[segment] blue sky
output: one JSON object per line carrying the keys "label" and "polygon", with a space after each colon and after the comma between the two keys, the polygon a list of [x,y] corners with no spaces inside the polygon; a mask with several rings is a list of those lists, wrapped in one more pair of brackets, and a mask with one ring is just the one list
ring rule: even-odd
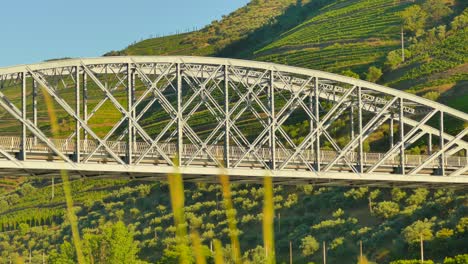
{"label": "blue sky", "polygon": [[103,0],[25,0],[21,1],[11,0],[4,0],[0,6],[1,11],[0,22],[1,27],[0,50],[0,67],[39,62],[47,59],[65,57],[90,57],[99,56],[111,50],[118,50],[124,48],[132,42],[147,38],[151,35],[167,34],[195,27],[199,28],[224,15],[229,13],[246,4],[250,0]]}

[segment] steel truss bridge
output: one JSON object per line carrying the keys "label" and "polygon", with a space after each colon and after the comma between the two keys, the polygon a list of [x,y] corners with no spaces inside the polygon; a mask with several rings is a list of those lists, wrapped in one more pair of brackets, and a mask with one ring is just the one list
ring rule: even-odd
{"label": "steel truss bridge", "polygon": [[[0,68],[0,176],[56,177],[64,169],[73,177],[129,177],[135,179],[161,180],[176,169],[189,181],[214,182],[220,174],[228,174],[233,182],[259,182],[263,176],[272,176],[276,183],[295,184],[392,186],[463,187],[468,186],[468,165],[467,154],[468,114],[414,95],[372,83],[330,73],[269,63],[219,58],[171,56],[143,57],[109,57],[52,61],[36,64]],[[60,131],[53,136],[46,105],[47,98],[51,98],[59,121]]]}

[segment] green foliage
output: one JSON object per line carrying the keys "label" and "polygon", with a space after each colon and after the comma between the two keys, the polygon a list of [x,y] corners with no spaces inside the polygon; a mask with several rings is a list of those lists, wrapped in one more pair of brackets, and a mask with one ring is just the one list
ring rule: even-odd
{"label": "green foliage", "polygon": [[[398,50],[396,50],[389,52],[386,58],[385,66],[390,69],[393,70],[397,68],[402,62],[402,58],[401,51],[400,49]],[[406,51],[405,54],[406,56]]]}
{"label": "green foliage", "polygon": [[466,27],[468,27],[468,9],[465,9],[462,14],[454,18],[454,20],[450,23],[452,30],[457,30],[462,29]]}
{"label": "green foliage", "polygon": [[389,264],[433,264],[435,263],[431,260],[424,260],[422,263],[421,260],[414,259],[412,260],[398,260],[390,262]]}
{"label": "green foliage", "polygon": [[419,220],[406,227],[402,232],[405,239],[407,243],[416,243],[420,241],[421,239],[425,241],[427,241],[432,240],[433,236],[433,233],[432,228],[434,224],[434,223],[426,219],[423,221]]}
{"label": "green foliage", "polygon": [[442,228],[442,229],[436,232],[436,237],[442,239],[446,239],[451,237],[454,233],[455,232],[451,229],[447,228]]}
{"label": "green foliage", "polygon": [[330,244],[330,248],[332,249],[335,249],[344,243],[344,237],[337,237],[339,238],[335,238]]}
{"label": "green foliage", "polygon": [[338,208],[335,212],[334,211],[332,215],[334,218],[338,218],[344,215],[344,210],[343,210],[340,208]]}
{"label": "green foliage", "polygon": [[426,12],[429,16],[432,23],[436,23],[438,22],[444,17],[452,13],[452,10],[446,5],[446,1],[442,0],[429,0],[425,1],[422,7]]}
{"label": "green foliage", "polygon": [[429,193],[430,192],[426,189],[424,188],[418,188],[413,191],[413,194],[408,197],[406,201],[409,205],[414,205],[416,206],[422,204],[425,200],[426,202],[426,198]]}
{"label": "green foliage", "polygon": [[430,100],[437,101],[437,99],[440,97],[440,93],[435,91],[430,91],[432,92],[429,92],[423,95],[424,96],[422,97]]}
{"label": "green foliage", "polygon": [[301,239],[301,245],[300,247],[302,251],[302,255],[307,256],[313,255],[319,248],[320,246],[316,239],[313,236],[309,235]]}
{"label": "green foliage", "polygon": [[60,252],[59,254],[56,250],[52,251],[49,257],[49,262],[53,264],[72,264],[76,263],[76,255],[74,247],[67,241],[64,241],[62,245],[60,247]]}
{"label": "green foliage", "polygon": [[[83,237],[83,252],[88,263],[146,263],[138,259],[138,243],[134,239],[134,235],[133,231],[128,229],[123,222],[119,221],[115,223],[109,222],[103,225],[97,230],[95,232],[87,231]],[[75,263],[76,259],[75,251],[69,242],[65,241],[60,248],[60,253],[54,252],[51,255],[49,259],[51,263]]]}
{"label": "green foliage", "polygon": [[391,193],[392,199],[393,201],[398,202],[404,198],[405,196],[406,198],[406,192],[402,190],[399,188],[392,188]]}
{"label": "green foliage", "polygon": [[366,193],[368,193],[369,189],[368,187],[360,187],[358,188],[353,188],[348,191],[347,190],[344,194],[345,197],[351,197],[356,200],[359,199],[361,199],[365,197]]}
{"label": "green foliage", "polygon": [[383,74],[381,69],[374,66],[371,66],[368,70],[367,74],[366,75],[366,80],[371,82],[375,82],[378,81]]}
{"label": "green foliage", "polygon": [[275,18],[280,15],[296,3],[296,0],[274,0],[269,2],[259,1],[252,1],[245,6],[222,18],[219,22],[217,19],[207,26],[201,29],[196,31],[168,36],[147,39],[130,45],[122,51],[109,53],[105,55],[174,55],[178,54],[191,55],[213,55],[227,46],[240,40],[262,27],[274,22]]}
{"label": "green foliage", "polygon": [[390,201],[383,201],[383,202],[376,203],[378,204],[373,208],[373,212],[378,216],[386,219],[389,218],[390,218],[398,214],[399,212],[399,206],[397,203]]}
{"label": "green foliage", "polygon": [[457,225],[456,224],[456,228],[459,233],[463,233],[468,231],[468,217],[461,217]]}
{"label": "green foliage", "polygon": [[412,33],[417,36],[422,34],[428,18],[428,16],[427,12],[418,5],[414,5],[409,7],[402,11],[400,15],[402,19],[404,29]]}
{"label": "green foliage", "polygon": [[341,72],[341,76],[342,75],[358,79],[360,79],[360,76],[356,73],[352,71],[349,69],[346,70]]}
{"label": "green foliage", "polygon": [[26,223],[23,223],[19,224],[19,229],[18,227],[20,235],[24,236],[25,235],[29,232],[30,228],[28,224]]}
{"label": "green foliage", "polygon": [[443,263],[446,264],[467,264],[468,262],[468,254],[464,254],[462,255],[458,255],[452,258],[450,257],[445,258]]}

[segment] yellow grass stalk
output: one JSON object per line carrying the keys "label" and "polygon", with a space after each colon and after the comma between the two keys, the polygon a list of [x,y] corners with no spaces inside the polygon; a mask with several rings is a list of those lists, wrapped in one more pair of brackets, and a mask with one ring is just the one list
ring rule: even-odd
{"label": "yellow grass stalk", "polygon": [[174,217],[174,222],[176,229],[176,239],[180,250],[179,263],[191,263],[191,258],[188,251],[183,249],[188,247],[186,238],[187,232],[187,227],[185,219],[184,208],[184,189],[182,177],[178,169],[177,157],[174,159],[175,169],[174,173],[168,175],[168,179],[170,194],[172,209]]}
{"label": "yellow grass stalk", "polygon": [[266,257],[266,263],[275,263],[274,233],[273,226],[274,213],[273,190],[272,177],[264,177],[264,196],[263,219],[263,234],[264,246]]}
{"label": "yellow grass stalk", "polygon": [[230,239],[231,239],[232,251],[232,258],[236,264],[241,264],[241,260],[240,245],[237,234],[238,234],[238,230],[236,225],[235,210],[233,207],[229,179],[229,177],[225,175],[220,175],[220,181],[222,186],[223,198],[226,211],[226,215],[228,223]]}
{"label": "yellow grass stalk", "polygon": [[[78,228],[78,219],[74,211],[73,206],[73,201],[71,192],[71,188],[69,178],[67,171],[63,170],[61,172],[62,184],[66,201],[67,209],[67,217],[69,221],[71,226],[73,242],[76,252],[77,256],[77,260],[79,264],[85,263],[81,245],[81,241]],[[41,86],[41,91],[44,97],[47,108],[48,115],[50,120],[52,133],[55,136],[59,135],[59,128],[58,121],[54,107],[53,101],[49,94]]]}
{"label": "yellow grass stalk", "polygon": [[214,263],[217,264],[224,264],[223,251],[222,245],[220,241],[216,239],[213,241],[215,254],[214,257]]}
{"label": "yellow grass stalk", "polygon": [[197,264],[206,264],[206,261],[202,246],[198,232],[194,231],[191,232],[192,245],[193,251],[195,255],[195,259]]}

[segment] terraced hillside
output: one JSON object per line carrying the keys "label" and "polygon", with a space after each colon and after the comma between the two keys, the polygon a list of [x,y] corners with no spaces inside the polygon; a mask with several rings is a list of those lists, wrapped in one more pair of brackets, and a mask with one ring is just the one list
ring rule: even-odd
{"label": "terraced hillside", "polygon": [[399,46],[399,34],[401,25],[398,13],[410,4],[405,1],[391,1],[387,0],[365,1],[333,1],[328,5],[318,10],[305,22],[282,34],[279,38],[268,45],[254,52],[253,58],[256,59],[336,72],[348,69],[358,72],[364,72],[369,66],[382,64],[387,53]]}
{"label": "terraced hillside", "polygon": [[[296,4],[297,0],[253,0],[245,6],[222,18],[220,21],[214,21],[209,25],[198,31],[184,34],[145,40],[132,45],[121,51],[116,51],[108,53],[107,55],[117,55],[121,54],[132,55],[211,55],[215,54],[226,46],[245,37],[257,29],[270,23],[289,8]],[[301,5],[309,2],[309,0],[301,1]]]}
{"label": "terraced hillside", "polygon": [[[389,71],[383,76],[383,80],[386,85],[402,89],[406,89],[410,92],[438,101],[463,111],[468,112],[468,95],[467,91],[468,81],[468,45],[468,28],[453,28],[441,39],[432,41],[426,38],[422,43],[430,41],[433,42],[421,51],[421,44],[411,46],[409,51],[413,54],[411,58],[397,67],[396,69]],[[458,17],[468,19],[468,9]]]}

